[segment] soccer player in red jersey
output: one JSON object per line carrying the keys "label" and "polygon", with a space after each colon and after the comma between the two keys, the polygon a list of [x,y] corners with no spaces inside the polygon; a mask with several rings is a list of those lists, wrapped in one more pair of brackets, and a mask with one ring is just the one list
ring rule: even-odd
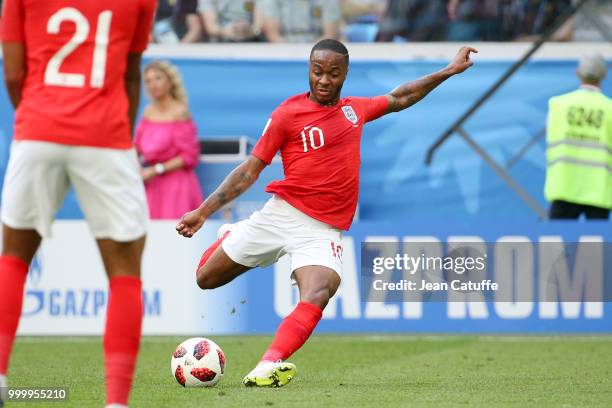
{"label": "soccer player in red jersey", "polygon": [[286,178],[271,183],[265,191],[275,194],[261,210],[254,213],[249,219],[230,226],[221,226],[218,240],[204,252],[197,271],[197,284],[203,289],[211,289],[224,285],[251,268],[269,265],[285,254],[290,254],[292,277],[299,287],[300,301],[294,311],[283,320],[272,343],[255,369],[244,378],[243,383],[248,386],[283,386],[296,376],[296,366],[284,361],[304,344],[321,318],[323,309],[339,287],[342,271],[341,231],[349,229],[356,209],[358,196],[361,134],[364,125],[388,113],[401,111],[418,102],[446,79],[467,69],[473,64],[469,56],[475,49],[463,46],[446,68],[414,81],[399,86],[385,95],[372,98],[354,97],[340,98],[340,92],[348,72],[349,56],[346,47],[338,41],[327,39],[316,43],[310,54],[310,92],[290,97],[273,112],[251,156],[231,173],[212,195],[196,209],[184,215],[176,227],[179,234],[189,238],[199,230],[209,216],[250,187],[280,149]]}
{"label": "soccer player in red jersey", "polygon": [[4,0],[2,39],[6,87],[15,109],[14,138],[2,193],[3,248],[0,258],[0,385],[5,385],[10,353],[21,314],[25,279],[32,259],[43,237],[50,237],[52,221],[70,185],[74,187],[91,230],[97,241],[109,280],[109,296],[104,341],[107,405],[114,407],[127,406],[140,341],[143,309],[140,270],[148,216],[145,195],[136,155],[131,143],[131,132],[139,100],[141,54],[146,48],[156,5],[156,0],[116,0],[94,1],[57,0]]}

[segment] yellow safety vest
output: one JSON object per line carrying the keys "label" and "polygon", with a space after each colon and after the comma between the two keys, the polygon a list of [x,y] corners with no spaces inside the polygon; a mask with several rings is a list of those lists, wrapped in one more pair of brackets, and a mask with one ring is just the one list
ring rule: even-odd
{"label": "yellow safety vest", "polygon": [[547,168],[545,194],[548,201],[559,200],[605,208],[612,209],[612,101],[594,88],[584,87],[573,92],[555,97],[550,99],[547,126]]}

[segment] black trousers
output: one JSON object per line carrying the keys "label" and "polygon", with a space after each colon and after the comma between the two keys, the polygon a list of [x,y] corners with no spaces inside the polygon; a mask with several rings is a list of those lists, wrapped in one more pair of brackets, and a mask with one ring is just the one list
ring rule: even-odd
{"label": "black trousers", "polygon": [[583,212],[587,219],[597,220],[605,220],[609,219],[610,210],[608,209],[592,206],[572,203],[560,200],[553,201],[549,211],[549,219],[578,219]]}

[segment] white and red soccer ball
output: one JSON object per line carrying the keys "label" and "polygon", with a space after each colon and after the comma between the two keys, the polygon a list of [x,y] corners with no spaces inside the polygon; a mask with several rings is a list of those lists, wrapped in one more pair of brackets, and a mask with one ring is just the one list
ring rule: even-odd
{"label": "white and red soccer ball", "polygon": [[178,383],[184,387],[210,387],[215,385],[220,381],[224,374],[226,361],[224,353],[218,345],[209,339],[203,338],[191,338],[180,344],[172,355],[171,364],[172,374]]}

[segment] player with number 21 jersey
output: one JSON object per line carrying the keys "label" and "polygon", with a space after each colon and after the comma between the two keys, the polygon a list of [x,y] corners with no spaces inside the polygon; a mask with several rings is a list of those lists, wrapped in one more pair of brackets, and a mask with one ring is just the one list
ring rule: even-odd
{"label": "player with number 21 jersey", "polygon": [[[119,0],[89,1],[65,0],[4,0],[2,42],[4,77],[8,93],[15,110],[14,136],[2,192],[1,215],[4,240],[0,260],[0,407],[2,407],[7,381],[9,358],[20,318],[27,272],[42,239],[51,236],[53,220],[70,187],[74,188],[81,208],[100,251],[109,281],[109,292],[103,341],[107,408],[127,408],[140,342],[143,315],[141,265],[148,219],[147,204],[137,156],[131,141],[131,132],[138,105],[141,82],[141,56],[147,45],[156,4],[156,0]],[[82,250],[77,242],[75,251]]]}

